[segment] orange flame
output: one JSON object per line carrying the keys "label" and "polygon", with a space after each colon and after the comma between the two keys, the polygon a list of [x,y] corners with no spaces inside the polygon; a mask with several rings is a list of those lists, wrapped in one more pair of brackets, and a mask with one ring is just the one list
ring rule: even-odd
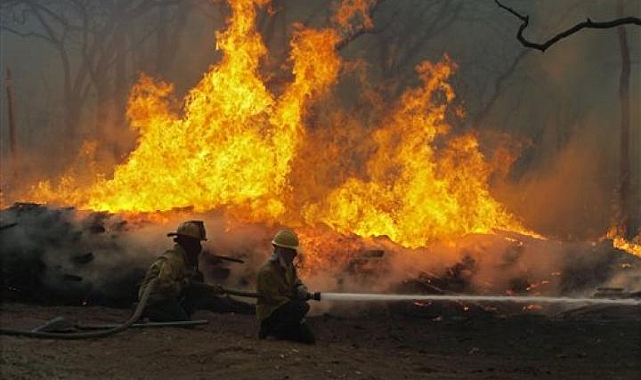
{"label": "orange flame", "polygon": [[376,0],[345,0],[337,10],[331,20],[336,23],[348,33],[354,32],[354,27],[351,23],[352,19],[360,17],[361,19],[359,23],[363,28],[368,29],[373,28],[373,22],[369,14],[369,10],[376,2]]}
{"label": "orange flame", "polygon": [[[610,228],[606,235],[607,238],[612,240],[612,245],[616,248],[627,252],[631,254],[641,258],[641,244],[638,244],[632,241],[629,241],[622,237],[623,233],[620,228],[615,226]],[[641,241],[641,235],[639,235],[633,240],[637,240]]]}
{"label": "orange flame", "polygon": [[[57,188],[44,181],[32,191],[31,200],[62,203],[95,210],[146,212],[192,206],[196,212],[222,208],[247,220],[311,226],[323,223],[340,233],[364,236],[386,236],[405,247],[420,247],[435,239],[453,237],[473,232],[487,232],[494,228],[524,231],[510,214],[489,194],[488,178],[494,169],[481,153],[475,136],[471,134],[451,137],[446,114],[456,94],[447,82],[457,66],[447,57],[438,63],[425,62],[416,67],[423,86],[406,91],[379,121],[364,122],[358,117],[331,108],[327,112],[318,104],[330,94],[343,66],[335,48],[343,38],[335,29],[313,30],[298,26],[291,44],[292,80],[278,97],[267,88],[258,71],[266,49],[255,27],[256,7],[266,5],[268,0],[230,0],[232,12],[226,31],[217,33],[217,48],[224,54],[221,63],[212,66],[181,103],[172,97],[173,86],[143,75],[132,89],[127,114],[131,124],[140,134],[136,147],[124,164],[117,166],[109,179],[93,175],[93,185],[83,187],[73,175],[67,176]],[[344,31],[355,18],[367,28],[371,20],[366,12],[374,2],[370,0],[349,0],[338,9],[334,19]],[[372,103],[381,99],[371,95]]]}
{"label": "orange flame", "polygon": [[[499,203],[490,196],[487,182],[491,169],[479,151],[476,139],[471,135],[456,137],[447,142],[445,148],[439,151],[434,148],[436,139],[448,133],[450,128],[444,121],[448,103],[454,99],[454,92],[446,81],[456,67],[447,57],[437,65],[426,62],[418,66],[417,70],[423,81],[423,87],[406,92],[393,110],[391,115],[374,134],[377,151],[367,165],[366,179],[352,177],[339,187],[331,192],[323,204],[312,205],[306,209],[304,215],[308,223],[321,220],[341,232],[353,232],[362,236],[388,235],[392,240],[409,247],[425,246],[428,241],[438,238],[459,236],[471,232],[489,232],[492,228],[519,229],[518,225]],[[433,101],[440,96],[444,99],[439,102]]]}
{"label": "orange flame", "polygon": [[633,255],[637,256],[641,258],[641,244],[637,244],[628,241],[620,237],[615,237],[613,240],[613,246],[617,248],[625,251]]}

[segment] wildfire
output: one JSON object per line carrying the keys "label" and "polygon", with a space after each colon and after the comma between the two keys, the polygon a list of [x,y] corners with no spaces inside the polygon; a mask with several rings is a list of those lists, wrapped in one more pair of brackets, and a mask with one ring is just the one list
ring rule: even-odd
{"label": "wildfire", "polygon": [[233,0],[227,29],[216,34],[216,47],[224,54],[221,62],[212,66],[182,101],[172,97],[173,85],[143,75],[132,89],[127,113],[131,126],[139,132],[138,144],[123,164],[116,167],[110,179],[91,172],[92,184],[83,186],[77,173],[69,172],[57,186],[45,181],[35,186],[28,200],[52,203],[73,204],[81,208],[119,212],[152,212],[192,206],[196,212],[221,208],[245,220],[313,227],[322,223],[341,233],[363,236],[386,236],[405,247],[420,247],[435,239],[454,237],[474,232],[488,232],[495,228],[524,231],[517,221],[489,194],[488,178],[495,169],[481,153],[474,134],[452,136],[446,117],[456,94],[447,82],[457,67],[447,56],[437,63],[423,62],[416,69],[423,85],[407,91],[392,105],[372,104],[372,111],[385,115],[372,122],[331,106],[331,90],[346,68],[335,49],[347,33],[352,31],[354,19],[367,29],[372,22],[367,13],[373,0],[347,0],[336,11],[334,28],[315,30],[297,26],[290,45],[293,80],[280,91],[268,88],[258,69],[267,51],[255,26],[256,8],[267,5],[268,0]]}

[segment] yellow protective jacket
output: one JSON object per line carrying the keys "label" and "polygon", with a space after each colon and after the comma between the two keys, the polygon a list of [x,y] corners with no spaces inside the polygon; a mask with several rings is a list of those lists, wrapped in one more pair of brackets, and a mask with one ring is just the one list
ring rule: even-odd
{"label": "yellow protective jacket", "polygon": [[285,268],[280,265],[278,261],[269,260],[260,267],[257,277],[257,291],[258,295],[256,307],[256,315],[260,321],[268,317],[279,307],[292,299],[296,298],[297,288],[303,284],[299,278],[294,267]]}
{"label": "yellow protective jacket", "polygon": [[157,278],[156,286],[150,295],[150,301],[158,300],[164,298],[176,298],[180,297],[184,290],[191,282],[192,273],[195,269],[189,263],[185,250],[180,245],[175,244],[173,248],[166,251],[153,262],[147,272],[138,292],[139,300],[152,279]]}

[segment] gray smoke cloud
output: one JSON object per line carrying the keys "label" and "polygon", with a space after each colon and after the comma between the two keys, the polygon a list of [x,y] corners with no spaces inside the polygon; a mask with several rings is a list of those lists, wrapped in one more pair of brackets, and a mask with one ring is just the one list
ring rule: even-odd
{"label": "gray smoke cloud", "polygon": [[[50,208],[33,204],[17,204],[0,212],[0,257],[2,261],[3,299],[13,299],[44,303],[99,304],[127,307],[136,297],[138,285],[151,261],[172,245],[172,239],[165,235],[185,219],[201,219],[205,221],[208,237],[199,265],[208,283],[220,283],[227,287],[254,290],[256,271],[271,252],[271,237],[281,227],[232,221],[222,213],[194,214],[182,212],[172,215],[128,217],[104,213],[81,212],[72,208]],[[540,239],[509,232],[470,235],[453,241],[436,242],[425,248],[408,250],[384,238],[360,238],[327,231],[323,241],[337,241],[322,248],[303,247],[312,258],[301,260],[300,275],[312,291],[401,293],[504,294],[563,296],[591,296],[601,287],[617,287],[628,291],[641,290],[641,259],[613,248],[608,240],[599,243],[577,242],[572,243]],[[326,312],[337,305],[326,302],[314,305],[314,313]],[[222,261],[211,255],[221,255],[244,260],[244,264]],[[303,235],[312,233],[303,229]]]}

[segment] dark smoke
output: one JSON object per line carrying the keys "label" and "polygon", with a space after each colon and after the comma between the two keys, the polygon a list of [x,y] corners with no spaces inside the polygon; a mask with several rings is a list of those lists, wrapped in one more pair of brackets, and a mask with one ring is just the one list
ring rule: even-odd
{"label": "dark smoke", "polygon": [[0,212],[1,233],[0,256],[2,263],[2,296],[4,300],[13,299],[42,303],[127,305],[136,297],[136,287],[144,268],[143,256],[133,254],[132,248],[139,254],[144,248],[127,245],[122,237],[128,233],[129,225],[123,220],[99,213],[82,216],[73,208],[53,209],[34,204],[17,204]]}
{"label": "dark smoke", "polygon": [[[136,299],[138,285],[152,259],[174,243],[166,236],[182,219],[201,218],[205,220],[209,238],[199,264],[206,281],[236,288],[253,289],[256,270],[270,253],[270,240],[278,226],[270,226],[233,222],[221,215],[185,215],[166,217],[160,222],[138,216],[129,218],[107,213],[81,212],[72,208],[50,208],[35,204],[16,204],[0,212],[0,258],[2,262],[2,299],[46,304],[85,304],[127,307]],[[322,241],[338,243],[325,245],[323,251],[309,250],[308,255],[318,255],[326,261],[303,261],[300,269],[306,283],[315,291],[410,292],[432,293],[497,294],[589,296],[602,287],[618,287],[628,290],[638,290],[641,286],[641,259],[615,249],[610,242],[593,243],[567,243],[540,239],[499,231],[495,234],[466,236],[456,241],[435,243],[427,248],[407,250],[384,238],[362,239],[355,236],[343,236],[328,230]],[[224,262],[213,255],[233,257],[244,260],[244,264]],[[330,304],[316,306],[325,310]]]}

